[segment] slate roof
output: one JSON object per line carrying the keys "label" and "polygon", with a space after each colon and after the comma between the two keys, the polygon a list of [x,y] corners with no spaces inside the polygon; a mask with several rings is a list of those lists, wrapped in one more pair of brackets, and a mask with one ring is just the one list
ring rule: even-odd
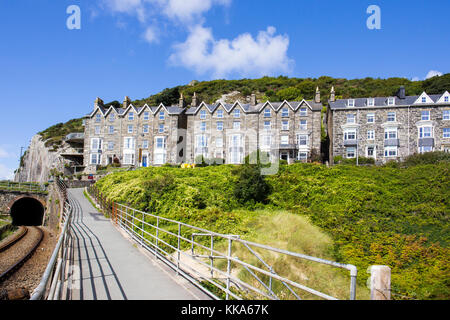
{"label": "slate roof", "polygon": [[[391,96],[395,98],[395,104],[392,106],[387,103],[389,97],[374,97],[374,106],[367,106],[367,98],[356,98],[352,99],[355,101],[354,107],[348,107],[348,99],[339,99],[334,102],[329,101],[330,109],[334,110],[335,109],[344,109],[365,108],[394,107],[410,106],[414,105],[415,101],[421,96],[420,95],[414,96],[406,96],[403,100],[397,96]],[[431,98],[435,104],[443,94],[438,95],[427,95]],[[415,105],[421,105],[420,103]]]}

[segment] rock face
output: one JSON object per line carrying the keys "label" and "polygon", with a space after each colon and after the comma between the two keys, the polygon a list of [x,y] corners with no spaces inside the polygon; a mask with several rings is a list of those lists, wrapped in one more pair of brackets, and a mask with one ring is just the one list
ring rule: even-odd
{"label": "rock face", "polygon": [[35,182],[42,183],[47,182],[50,177],[50,172],[53,168],[60,172],[64,172],[64,160],[61,154],[65,148],[60,148],[55,151],[51,151],[54,147],[46,147],[45,144],[40,135],[35,135],[32,139],[29,147],[26,152],[21,166],[16,173],[15,178],[15,182]]}

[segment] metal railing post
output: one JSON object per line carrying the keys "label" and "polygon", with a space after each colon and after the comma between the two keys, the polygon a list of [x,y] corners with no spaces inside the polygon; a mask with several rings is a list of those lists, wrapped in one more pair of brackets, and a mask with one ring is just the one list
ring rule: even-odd
{"label": "metal railing post", "polygon": [[178,233],[177,250],[177,276],[179,272],[180,258],[180,245],[181,229],[181,225],[182,224],[178,223]]}
{"label": "metal railing post", "polygon": [[213,267],[214,267],[213,263],[214,257],[213,259],[214,251],[214,236],[215,235],[211,234],[211,242],[210,257],[211,263],[210,261],[211,267],[211,278],[214,278],[214,272]]}
{"label": "metal railing post", "polygon": [[226,300],[229,300],[230,283],[231,271],[231,261],[232,245],[232,241],[231,237],[229,238],[228,247],[227,266],[227,275],[226,290],[227,288],[226,295]]}
{"label": "metal railing post", "polygon": [[159,217],[157,217],[156,234],[156,239],[155,254],[155,258],[158,259],[158,255],[157,255],[159,246],[158,248],[159,242],[158,240],[159,236]]}

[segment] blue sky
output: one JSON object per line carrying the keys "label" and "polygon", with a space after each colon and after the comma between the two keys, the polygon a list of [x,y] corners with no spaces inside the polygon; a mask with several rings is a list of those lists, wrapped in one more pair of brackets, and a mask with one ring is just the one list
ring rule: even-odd
{"label": "blue sky", "polygon": [[[263,75],[299,77],[318,77],[324,75],[347,78],[376,77],[400,77],[424,79],[430,71],[450,73],[449,1],[357,0],[283,0],[273,1],[249,0],[0,0],[0,86],[2,115],[0,119],[0,179],[9,177],[17,165],[21,146],[26,147],[34,134],[54,124],[82,116],[90,111],[97,95],[107,102],[114,100],[122,101],[125,94],[134,99],[143,98],[167,88],[197,80],[255,78]],[[366,11],[370,5],[377,5],[381,11],[381,30],[370,30],[365,23],[370,15]],[[66,22],[71,15],[65,12],[70,5],[78,5],[81,13],[81,29],[68,30]]]}

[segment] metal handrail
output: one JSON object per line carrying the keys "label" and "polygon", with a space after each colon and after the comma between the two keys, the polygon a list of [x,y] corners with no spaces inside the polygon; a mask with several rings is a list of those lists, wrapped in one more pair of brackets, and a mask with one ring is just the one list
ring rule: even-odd
{"label": "metal handrail", "polygon": [[21,182],[4,181],[0,181],[0,190],[12,191],[31,192],[42,193],[46,192],[46,190],[44,186],[36,183],[28,182],[25,183]]}
{"label": "metal handrail", "polygon": [[[97,201],[102,209],[106,209],[110,213],[114,223],[127,232],[137,242],[177,272],[185,276],[200,288],[215,298],[218,297],[201,285],[200,281],[205,281],[223,291],[227,300],[231,298],[241,299],[247,295],[242,292],[242,287],[248,292],[253,292],[268,299],[280,299],[273,290],[272,281],[276,280],[286,287],[295,298],[300,299],[300,294],[292,289],[295,288],[324,299],[337,300],[337,298],[314,289],[277,274],[273,268],[256,253],[255,248],[262,250],[347,270],[350,272],[350,300],[356,300],[356,284],[357,268],[353,265],[340,263],[306,255],[285,250],[241,239],[238,235],[232,235],[222,234],[156,215],[138,210],[122,204],[108,201],[103,196],[95,187],[91,186],[87,190]],[[239,243],[261,262],[264,267],[259,267],[233,256],[233,243]],[[241,266],[262,286],[258,288],[232,275],[231,264]],[[210,272],[210,277],[185,262],[181,257],[185,257],[204,267]],[[214,248],[214,242],[221,239],[228,242],[228,249],[226,253],[221,252]],[[221,259],[226,261],[226,271],[214,266],[214,261]],[[200,236],[211,237],[209,246],[195,239]],[[181,243],[191,245],[191,252],[187,253],[181,249]],[[265,283],[257,274],[262,275],[269,279],[269,283]],[[170,231],[161,226],[163,224],[172,224]],[[202,250],[207,254],[195,253],[195,249]],[[171,236],[172,243],[166,239]],[[220,282],[221,276],[225,283]],[[201,261],[206,258],[209,262]],[[237,288],[232,290],[232,285]],[[220,277],[214,277],[214,273]]]}
{"label": "metal handrail", "polygon": [[65,265],[68,259],[68,252],[71,246],[69,243],[71,240],[70,229],[72,217],[72,207],[67,199],[67,191],[63,182],[57,179],[56,184],[64,200],[63,215],[60,217],[63,224],[63,228],[58,241],[53,251],[52,255],[44,273],[40,283],[33,292],[30,300],[40,300],[44,299],[49,300],[55,300],[59,299],[62,289],[62,285],[65,279]]}

